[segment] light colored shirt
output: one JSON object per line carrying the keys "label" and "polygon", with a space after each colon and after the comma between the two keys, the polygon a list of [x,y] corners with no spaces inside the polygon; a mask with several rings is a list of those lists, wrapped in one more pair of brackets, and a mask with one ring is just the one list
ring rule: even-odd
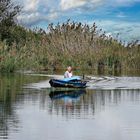
{"label": "light colored shirt", "polygon": [[66,71],[64,75],[64,78],[71,78],[72,76],[72,72],[70,72]]}

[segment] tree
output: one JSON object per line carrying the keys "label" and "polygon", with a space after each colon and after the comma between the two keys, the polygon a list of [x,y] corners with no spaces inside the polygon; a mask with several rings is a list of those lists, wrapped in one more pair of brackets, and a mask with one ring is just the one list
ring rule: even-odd
{"label": "tree", "polygon": [[14,26],[16,26],[16,18],[19,13],[20,13],[21,9],[22,8],[18,5],[13,4],[11,1],[12,0],[0,0],[0,40],[9,40],[11,35],[10,29]]}

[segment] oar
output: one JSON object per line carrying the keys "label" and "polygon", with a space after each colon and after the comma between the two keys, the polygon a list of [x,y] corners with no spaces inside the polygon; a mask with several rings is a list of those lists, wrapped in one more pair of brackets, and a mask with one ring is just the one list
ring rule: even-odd
{"label": "oar", "polygon": [[87,82],[89,82],[89,80],[85,80],[85,74],[83,73],[82,77],[82,81]]}

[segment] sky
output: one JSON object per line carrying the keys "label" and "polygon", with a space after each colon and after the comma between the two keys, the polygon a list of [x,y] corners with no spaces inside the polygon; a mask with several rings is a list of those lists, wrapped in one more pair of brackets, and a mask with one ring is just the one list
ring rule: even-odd
{"label": "sky", "polygon": [[105,33],[110,35],[115,36],[119,33],[119,38],[120,40],[129,42],[133,40],[140,40],[140,0],[12,0],[17,3],[15,4],[20,4],[22,7],[22,11],[20,15],[18,17],[18,22],[30,28],[39,27],[40,27],[46,30],[49,23],[53,23],[55,24],[65,22],[69,19],[72,21],[81,22],[84,24],[88,24],[91,25],[95,22],[98,27],[98,28],[102,28],[102,29],[107,32]]}

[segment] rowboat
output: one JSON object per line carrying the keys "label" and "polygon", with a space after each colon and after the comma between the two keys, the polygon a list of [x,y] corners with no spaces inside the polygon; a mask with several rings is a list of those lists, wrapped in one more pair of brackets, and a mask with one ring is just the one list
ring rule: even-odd
{"label": "rowboat", "polygon": [[81,78],[77,76],[73,76],[75,77],[60,79],[51,79],[49,82],[52,88],[53,87],[57,87],[70,88],[86,88],[87,81],[85,81],[81,80]]}

